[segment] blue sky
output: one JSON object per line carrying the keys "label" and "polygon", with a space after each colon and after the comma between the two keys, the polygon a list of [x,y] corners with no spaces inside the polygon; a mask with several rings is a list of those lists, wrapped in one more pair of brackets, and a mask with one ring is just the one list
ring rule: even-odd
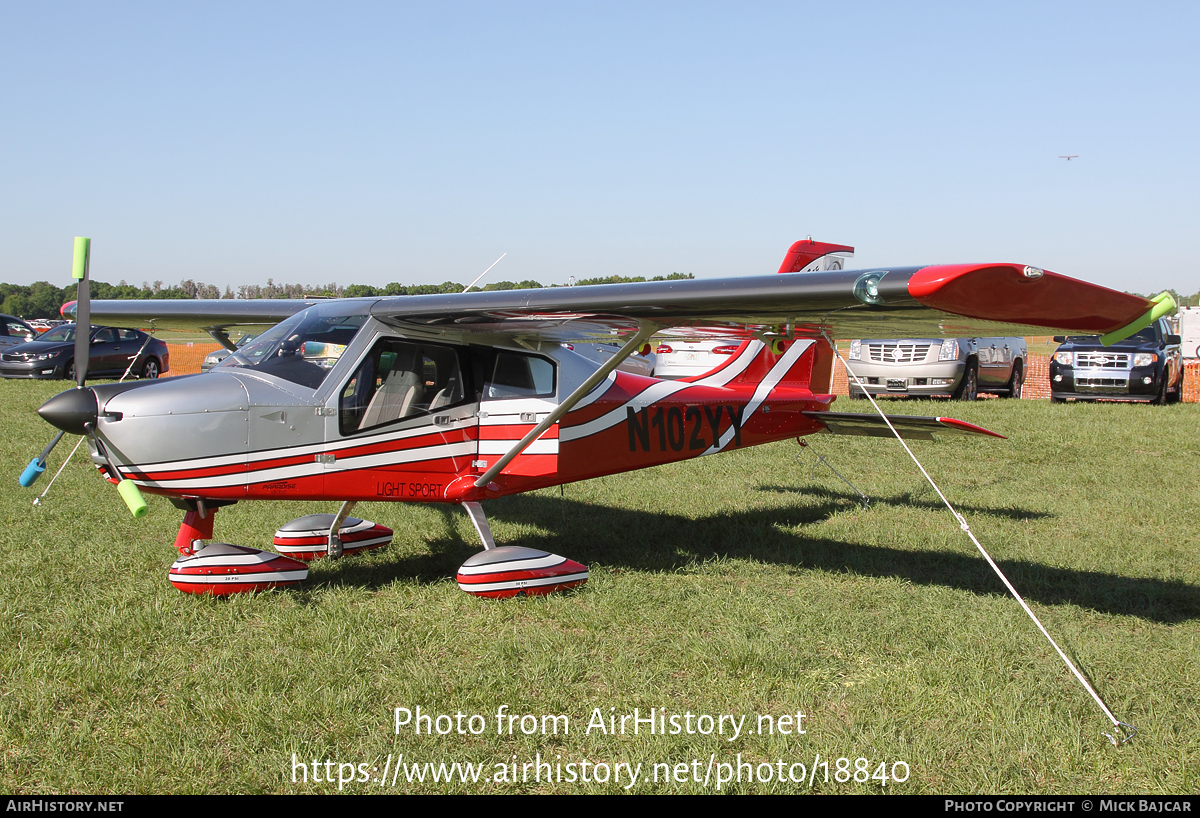
{"label": "blue sky", "polygon": [[398,3],[35,3],[0,1],[0,281],[68,283],[73,235],[93,237],[93,277],[110,282],[196,279],[220,285],[275,282],[387,284],[471,280],[504,251],[509,254],[484,281],[692,272],[704,278],[774,272],[788,244],[805,236],[857,246],[854,267],[969,261],[1025,262],[1120,289],[1195,292],[1200,180],[1197,157],[1200,4],[1192,3]]}

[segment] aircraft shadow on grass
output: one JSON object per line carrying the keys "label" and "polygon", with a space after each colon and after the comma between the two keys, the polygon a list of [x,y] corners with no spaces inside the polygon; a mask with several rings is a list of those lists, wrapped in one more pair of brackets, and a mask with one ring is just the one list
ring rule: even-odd
{"label": "aircraft shadow on grass", "polygon": [[[817,538],[793,530],[798,526],[820,522],[855,507],[858,496],[824,489],[805,489],[805,496],[821,501],[801,506],[743,510],[721,510],[697,519],[668,513],[618,508],[543,494],[517,495],[488,502],[488,512],[494,521],[529,527],[539,532],[503,539],[498,545],[519,545],[558,553],[585,564],[596,563],[639,571],[671,571],[712,558],[748,559],[775,564],[793,571],[820,570],[865,576],[902,578],[919,585],[936,585],[988,595],[1008,593],[978,553],[926,551]],[[1200,617],[1200,588],[1183,582],[1056,567],[1025,560],[997,560],[1002,570],[1027,600],[1049,605],[1074,604],[1108,614],[1133,616],[1169,625]],[[354,558],[339,562],[336,569],[322,578],[327,583],[380,587],[400,578],[434,582],[454,576],[460,563],[479,550],[474,540],[460,537],[456,523],[463,512],[450,506],[435,506],[445,518],[444,533],[429,541],[430,554],[356,565]],[[997,509],[961,507],[971,518],[987,514],[1022,520],[1050,516],[1044,513],[1011,508]],[[901,497],[872,498],[872,506],[901,505],[943,510],[941,502]],[[878,524],[887,525],[881,513]]]}

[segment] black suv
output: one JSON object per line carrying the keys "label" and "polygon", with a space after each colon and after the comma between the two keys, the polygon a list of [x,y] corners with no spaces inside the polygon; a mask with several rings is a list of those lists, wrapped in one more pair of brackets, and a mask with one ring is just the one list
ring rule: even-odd
{"label": "black suv", "polygon": [[1180,401],[1183,389],[1183,372],[1180,335],[1172,334],[1166,320],[1161,319],[1124,340],[1107,347],[1102,345],[1098,336],[1056,336],[1054,340],[1060,344],[1050,363],[1051,401],[1060,403],[1066,400],[1106,400],[1166,403]]}

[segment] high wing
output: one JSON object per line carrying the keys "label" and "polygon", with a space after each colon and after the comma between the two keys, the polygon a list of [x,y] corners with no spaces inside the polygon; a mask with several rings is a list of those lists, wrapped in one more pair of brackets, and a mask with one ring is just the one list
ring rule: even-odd
{"label": "high wing", "polygon": [[[692,280],[341,300],[342,304],[413,334],[484,340],[487,335],[506,337],[522,344],[608,340],[652,328],[659,335],[753,337],[827,334],[836,338],[871,337],[968,336],[1058,330],[1079,334],[1105,334],[1137,323],[1155,307],[1152,301],[1025,265],[1011,264],[975,264],[782,274],[710,280]],[[92,301],[92,322],[149,325],[164,329],[203,328],[213,332],[237,325],[272,324],[323,300]]]}
{"label": "high wing", "polygon": [[[91,302],[91,320],[121,326],[128,324],[146,325],[165,330],[202,330],[216,333],[234,326],[272,326],[306,308],[328,302],[326,299],[130,299],[126,300],[97,300]],[[65,318],[75,319],[77,302],[71,301],[63,305],[61,312]]]}

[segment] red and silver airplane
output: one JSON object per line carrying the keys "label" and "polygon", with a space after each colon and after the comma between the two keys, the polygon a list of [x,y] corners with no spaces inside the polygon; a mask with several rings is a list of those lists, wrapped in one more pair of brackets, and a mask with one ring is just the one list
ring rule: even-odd
{"label": "red and silver airplane", "polygon": [[[587,568],[563,557],[516,546],[496,547],[483,509],[489,499],[815,433],[890,435],[881,417],[832,411],[833,338],[1012,334],[1013,324],[1041,334],[1054,329],[1079,334],[1135,332],[1164,309],[1161,304],[1020,264],[968,264],[794,273],[825,254],[851,248],[807,240],[794,244],[778,274],[739,278],[319,301],[244,300],[87,302],[86,249],[77,248],[78,320],[164,328],[203,327],[221,339],[235,325],[273,325],[205,375],[84,387],[62,392],[38,410],[44,419],[66,433],[87,435],[93,461],[137,513],[144,509],[138,490],[168,497],[184,514],[170,580],[183,591],[222,594],[289,584],[307,576],[306,558],[339,556],[387,543],[390,529],[348,516],[356,502],[380,501],[459,504],[469,515],[484,546],[457,573],[462,589],[485,596],[546,593],[586,581]],[[275,532],[276,552],[210,541],[217,509],[237,501],[280,500],[340,501],[338,513],[303,517]],[[740,347],[721,367],[700,376],[667,382],[618,370],[623,359],[648,345],[652,336],[730,338]],[[891,418],[905,436],[995,433],[948,418]],[[603,361],[583,345],[617,341],[621,349]],[[43,468],[52,443],[26,472]]]}

